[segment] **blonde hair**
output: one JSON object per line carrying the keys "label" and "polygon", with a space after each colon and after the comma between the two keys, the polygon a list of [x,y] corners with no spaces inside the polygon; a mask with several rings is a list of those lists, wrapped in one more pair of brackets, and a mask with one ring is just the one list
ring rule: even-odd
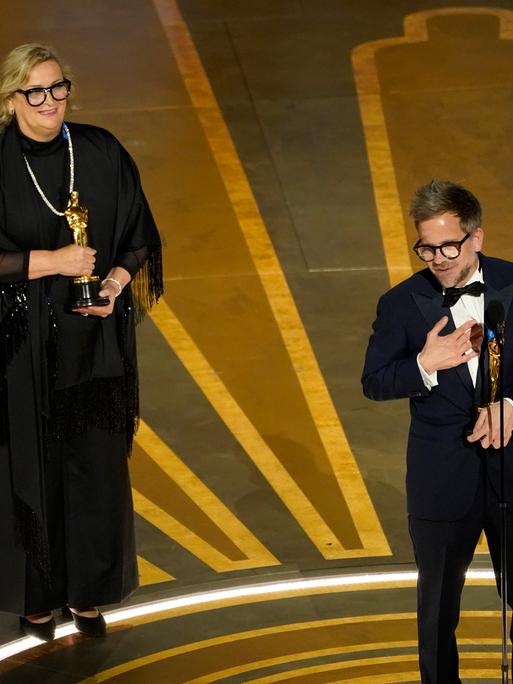
{"label": "blonde hair", "polygon": [[43,62],[51,60],[56,62],[60,67],[65,79],[71,79],[71,73],[68,67],[64,65],[56,53],[51,47],[33,43],[27,43],[14,48],[6,57],[0,67],[0,129],[9,124],[13,117],[9,100],[14,94],[26,82],[33,67]]}

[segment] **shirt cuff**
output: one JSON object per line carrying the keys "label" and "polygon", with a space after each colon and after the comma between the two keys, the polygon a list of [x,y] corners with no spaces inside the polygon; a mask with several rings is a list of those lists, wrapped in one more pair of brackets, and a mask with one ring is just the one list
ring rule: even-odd
{"label": "shirt cuff", "polygon": [[430,390],[434,387],[438,385],[437,371],[432,372],[434,373],[429,374],[425,371],[421,364],[419,360],[420,352],[417,356],[417,364],[424,384],[427,389]]}
{"label": "shirt cuff", "polygon": [[504,397],[504,400],[511,404],[513,407],[513,399],[512,399],[508,397]]}

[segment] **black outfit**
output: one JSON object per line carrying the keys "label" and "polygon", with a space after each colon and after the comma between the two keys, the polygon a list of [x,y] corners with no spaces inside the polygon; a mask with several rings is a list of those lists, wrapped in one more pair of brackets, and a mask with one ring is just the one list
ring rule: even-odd
{"label": "black outfit", "polygon": [[23,614],[42,612],[68,604],[78,608],[120,601],[138,586],[133,531],[133,521],[127,460],[139,416],[134,323],[162,292],[160,239],[141,187],[137,169],[127,152],[109,132],[95,127],[69,123],[75,162],[75,188],[80,194],[80,203],[89,210],[89,245],[97,250],[95,273],[103,279],[113,266],[123,266],[134,278],[117,299],[113,314],[106,318],[81,316],[68,310],[69,278],[57,275],[28,281],[29,250],[55,250],[72,242],[65,218],[53,214],[37,192],[22,159],[25,154],[47,199],[61,211],[66,207],[69,188],[69,153],[64,133],[47,143],[38,143],[23,136],[14,123],[4,129],[0,141],[0,610]]}
{"label": "black outfit", "polygon": [[[478,444],[468,442],[466,436],[476,422],[476,406],[480,405],[488,383],[486,375],[486,344],[482,348],[478,378],[475,388],[466,364],[438,372],[438,385],[429,390],[425,387],[417,363],[417,356],[423,347],[429,330],[446,314],[450,320],[442,334],[449,334],[455,328],[449,308],[444,308],[441,287],[426,268],[387,292],[378,302],[378,313],[368,347],[362,381],[366,397],[377,400],[410,398],[411,423],[408,443],[406,488],[410,530],[419,571],[418,594],[419,655],[422,684],[459,684],[458,659],[454,633],[458,622],[461,593],[465,574],[482,530],[486,533],[496,575],[500,566],[498,494],[500,490],[499,452],[492,448],[485,450]],[[483,278],[487,288],[484,296],[485,312],[490,301],[498,300],[503,304],[506,315],[506,342],[503,372],[505,396],[513,397],[513,346],[507,342],[513,339],[513,316],[510,309],[513,293],[513,264],[502,260],[480,256]],[[506,447],[506,495],[509,511],[513,511],[513,443]],[[513,546],[513,520],[509,520],[508,553]],[[513,576],[507,578],[509,597],[513,596]],[[513,557],[507,561],[512,572]]]}

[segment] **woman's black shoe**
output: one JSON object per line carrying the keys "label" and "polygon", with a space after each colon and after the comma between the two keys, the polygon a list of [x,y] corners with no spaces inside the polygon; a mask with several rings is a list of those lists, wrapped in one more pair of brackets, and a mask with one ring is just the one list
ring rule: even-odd
{"label": "woman's black shoe", "polygon": [[54,639],[55,635],[56,624],[53,617],[49,620],[45,622],[32,622],[26,618],[20,616],[20,629],[26,636],[33,637],[43,641],[50,641]]}
{"label": "woman's black shoe", "polygon": [[107,633],[105,619],[99,610],[97,617],[87,617],[79,615],[72,611],[67,607],[62,609],[62,613],[65,618],[71,616],[78,631],[87,636],[99,638],[100,637],[105,637]]}

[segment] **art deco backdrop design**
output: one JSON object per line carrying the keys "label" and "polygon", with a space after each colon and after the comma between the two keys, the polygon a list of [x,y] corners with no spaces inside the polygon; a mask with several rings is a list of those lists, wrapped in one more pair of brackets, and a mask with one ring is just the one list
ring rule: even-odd
{"label": "art deco backdrop design", "polygon": [[[148,197],[165,240],[166,295],[138,330],[143,416],[131,461],[142,587],[131,604],[197,592],[292,578],[310,578],[414,569],[404,507],[404,454],[408,420],[405,402],[372,404],[362,397],[358,378],[378,296],[417,268],[407,204],[414,188],[432,177],[450,178],[470,186],[485,206],[486,253],[512,259],[513,169],[511,104],[513,99],[513,13],[508,2],[321,0],[247,0],[142,0],[91,2],[84,7],[55,0],[45,7],[26,0],[3,9],[2,53],[26,39],[54,43],[73,67],[78,85],[73,119],[112,129],[137,161]],[[10,683],[36,681],[42,671],[51,682],[295,682],[417,682],[414,580],[405,578],[386,584],[284,590],[271,597],[227,598],[215,606],[178,608],[117,623],[103,645],[69,637],[0,662],[0,680]],[[460,629],[461,664],[466,681],[493,681],[498,671],[500,630],[494,586],[490,579],[469,582]],[[1,642],[13,640],[14,617],[0,617]],[[486,546],[480,546],[474,567],[489,568]]]}

